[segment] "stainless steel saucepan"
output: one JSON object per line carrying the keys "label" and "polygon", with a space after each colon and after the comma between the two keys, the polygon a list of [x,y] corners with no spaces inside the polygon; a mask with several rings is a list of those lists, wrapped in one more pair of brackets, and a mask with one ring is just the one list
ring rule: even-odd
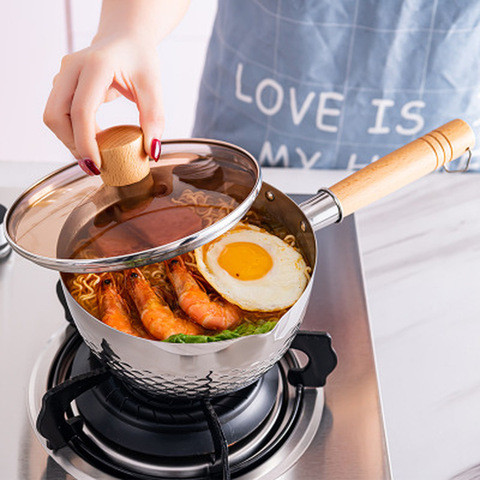
{"label": "stainless steel saucepan", "polygon": [[[205,344],[176,344],[146,340],[130,336],[106,326],[83,310],[69,293],[64,284],[64,291],[75,322],[83,338],[92,351],[106,362],[119,376],[141,388],[150,392],[183,397],[215,396],[242,388],[254,382],[277,362],[289,347],[301,324],[309,299],[313,282],[311,281],[300,298],[279,321],[276,327],[269,333]],[[286,226],[295,236],[309,264],[313,267],[312,279],[315,273],[317,247],[314,232],[318,228],[340,221],[343,217],[421,177],[463,154],[474,146],[473,133],[468,125],[460,120],[455,120],[424,136],[357,172],[328,189],[322,190],[315,196],[299,206],[283,193],[265,183],[252,207],[260,211],[266,211]]]}
{"label": "stainless steel saucepan", "polygon": [[[126,381],[150,393],[191,398],[220,395],[243,388],[254,382],[277,362],[286,352],[300,327],[309,299],[313,282],[309,283],[300,298],[282,317],[274,329],[268,333],[203,344],[176,344],[133,337],[109,327],[86,312],[73,298],[67,289],[62,274],[62,284],[71,313],[81,335],[93,353],[104,361],[113,372]],[[344,217],[427,174],[464,154],[474,146],[474,136],[470,127],[463,120],[454,120],[360,170],[328,189],[323,189],[316,195],[299,206],[283,193],[267,184],[263,185],[253,204],[254,209],[266,212],[280,221],[294,235],[309,265],[313,268],[312,279],[316,273],[316,249],[315,230],[340,221]],[[23,254],[9,234],[7,217],[7,236],[16,250]],[[239,149],[224,143],[217,142],[224,148]]]}

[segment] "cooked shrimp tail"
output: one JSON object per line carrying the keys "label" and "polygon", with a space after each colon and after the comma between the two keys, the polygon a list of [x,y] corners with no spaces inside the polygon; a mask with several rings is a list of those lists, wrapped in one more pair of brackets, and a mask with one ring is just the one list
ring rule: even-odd
{"label": "cooked shrimp tail", "polygon": [[101,321],[111,327],[128,334],[136,336],[141,336],[139,332],[132,326],[127,306],[117,289],[113,277],[109,274],[103,274],[97,290],[97,298],[100,317]]}
{"label": "cooked shrimp tail", "polygon": [[239,308],[225,300],[211,300],[207,294],[199,285],[187,268],[180,257],[167,261],[167,273],[171,283],[175,290],[180,308],[193,320],[207,329],[218,330],[223,330],[235,327],[241,319]]}
{"label": "cooked shrimp tail", "polygon": [[164,340],[172,335],[181,333],[191,335],[205,334],[205,330],[195,323],[174,314],[167,303],[160,296],[156,294],[150,284],[139,269],[132,269],[125,272],[125,276],[126,288],[135,304],[139,313],[141,321],[148,332],[157,339]]}

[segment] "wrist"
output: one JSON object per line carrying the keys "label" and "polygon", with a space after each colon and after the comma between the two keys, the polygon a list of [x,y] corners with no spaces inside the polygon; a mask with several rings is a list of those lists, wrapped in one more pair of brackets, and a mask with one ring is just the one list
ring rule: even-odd
{"label": "wrist", "polygon": [[117,43],[124,43],[128,45],[140,45],[145,48],[156,47],[158,43],[157,39],[144,29],[132,28],[128,29],[123,29],[120,31],[100,31],[92,38],[91,46],[98,46]]}
{"label": "wrist", "polygon": [[94,39],[95,43],[106,38],[131,38],[147,44],[156,45],[174,29],[184,15],[188,7],[189,0],[103,0],[100,20],[97,34]]}

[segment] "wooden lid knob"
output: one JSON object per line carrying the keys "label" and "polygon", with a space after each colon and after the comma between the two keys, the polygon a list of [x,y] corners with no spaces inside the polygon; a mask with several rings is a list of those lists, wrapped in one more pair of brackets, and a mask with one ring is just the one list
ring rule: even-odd
{"label": "wooden lid knob", "polygon": [[130,185],[138,182],[147,176],[150,171],[148,155],[144,151],[143,133],[139,126],[127,125],[129,126],[116,126],[99,132],[96,137],[102,161],[101,170],[101,177],[104,183],[109,186],[121,186]]}

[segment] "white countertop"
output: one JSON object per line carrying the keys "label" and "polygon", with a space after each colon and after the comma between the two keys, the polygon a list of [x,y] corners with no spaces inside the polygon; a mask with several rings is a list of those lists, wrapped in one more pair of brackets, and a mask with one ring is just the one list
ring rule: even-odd
{"label": "white countertop", "polygon": [[[480,176],[476,174],[455,174],[435,173],[423,179],[356,214],[361,255],[363,263],[366,291],[393,475],[396,480],[463,479],[480,479],[480,294]],[[288,176],[288,184],[275,173],[264,170],[266,180],[280,188],[296,187],[295,178],[304,177],[298,185],[306,185],[311,190],[324,185],[321,172],[302,172]],[[327,182],[332,179],[332,172],[324,172]]]}
{"label": "white countertop", "polygon": [[[480,245],[475,242],[480,239],[480,176],[476,174],[432,174],[356,214],[361,254],[364,270],[366,291],[393,475],[396,480],[463,479],[480,478],[480,320]],[[318,188],[328,186],[346,175],[346,171],[312,171],[263,169],[264,180],[287,193],[314,193]],[[12,192],[25,187],[60,164],[28,164],[0,162],[0,187],[12,187]],[[0,202],[11,202],[14,198],[6,196]]]}

